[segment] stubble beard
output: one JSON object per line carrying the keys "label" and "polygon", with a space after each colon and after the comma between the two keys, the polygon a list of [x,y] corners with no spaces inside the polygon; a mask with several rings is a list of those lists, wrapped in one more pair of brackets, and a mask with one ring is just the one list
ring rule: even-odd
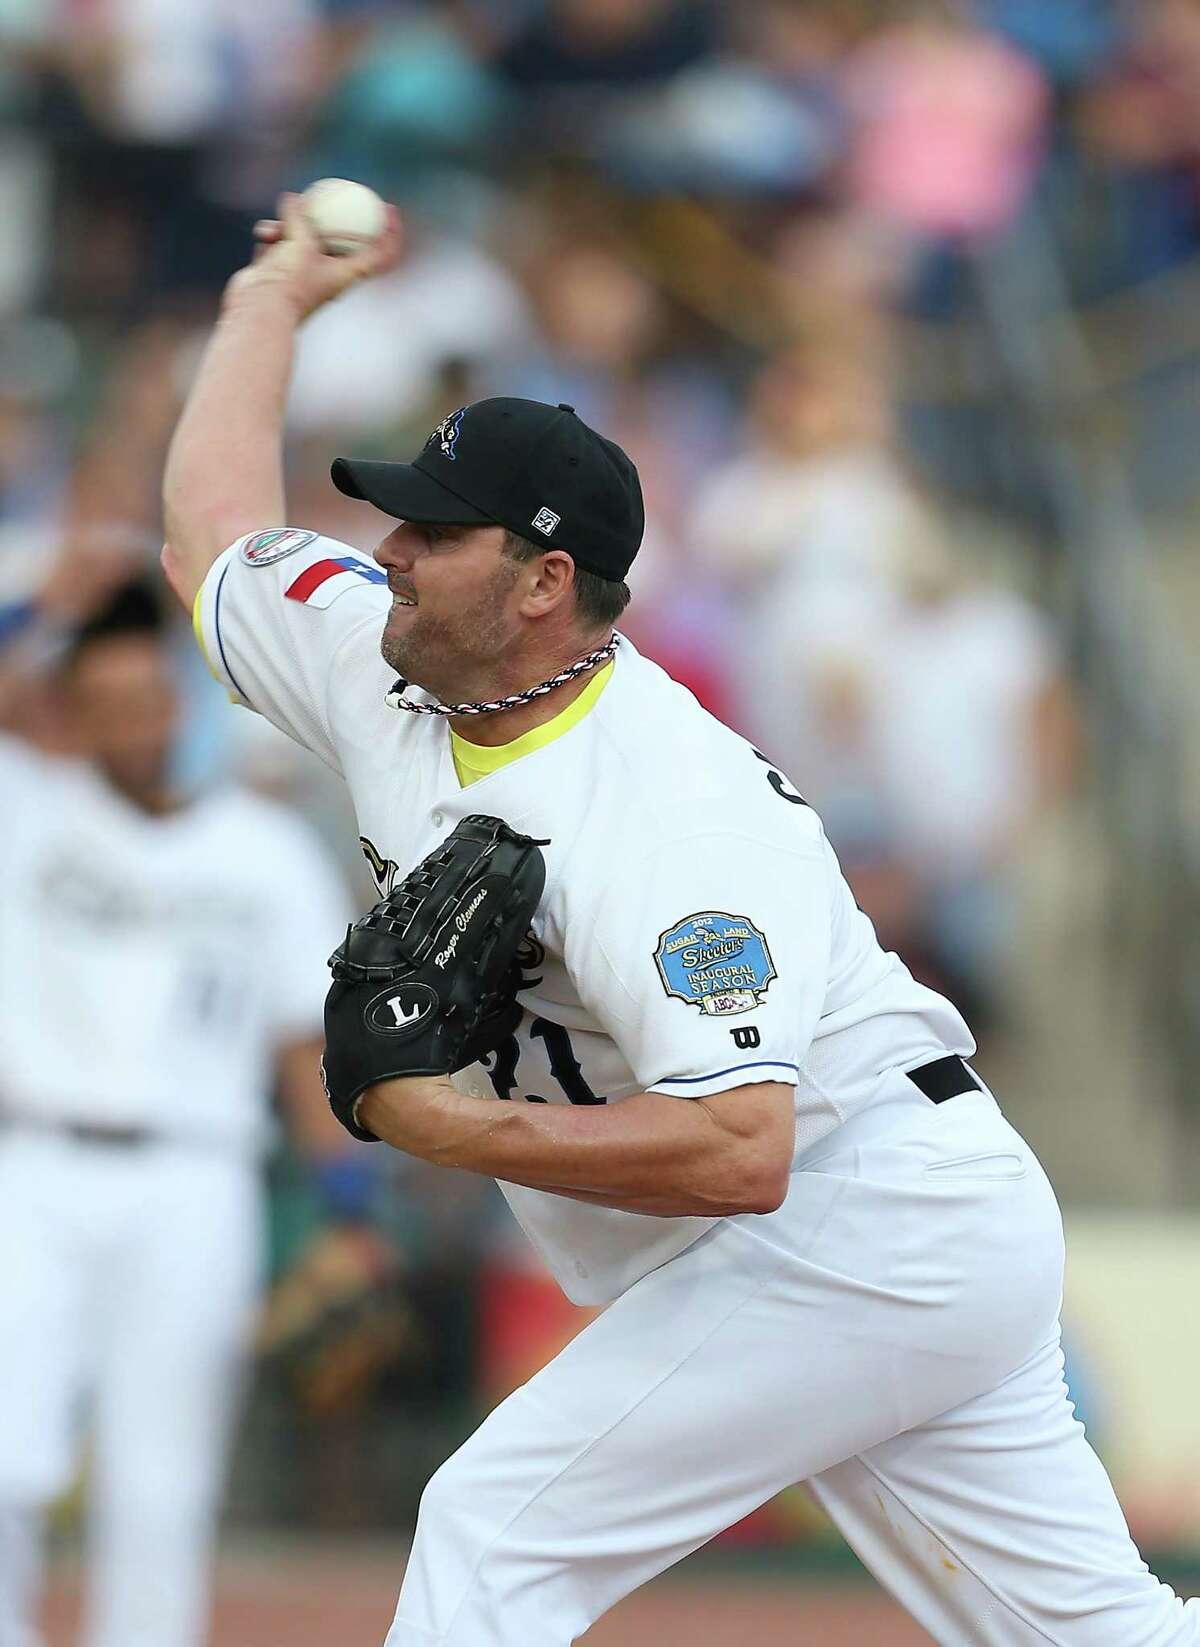
{"label": "stubble beard", "polygon": [[503,599],[518,574],[517,566],[504,564],[497,568],[477,601],[451,618],[439,618],[421,612],[420,606],[405,627],[394,632],[390,614],[379,645],[384,660],[405,680],[433,694],[442,702],[484,701],[498,694],[497,665],[512,641],[512,625],[505,616]]}

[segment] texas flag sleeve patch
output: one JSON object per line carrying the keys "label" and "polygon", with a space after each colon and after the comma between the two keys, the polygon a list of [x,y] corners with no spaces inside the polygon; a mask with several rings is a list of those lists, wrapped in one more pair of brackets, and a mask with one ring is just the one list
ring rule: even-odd
{"label": "texas flag sleeve patch", "polygon": [[360,586],[362,582],[378,585],[386,585],[386,575],[379,567],[353,556],[321,559],[308,566],[284,591],[286,598],[319,608],[326,608],[341,594],[351,587]]}

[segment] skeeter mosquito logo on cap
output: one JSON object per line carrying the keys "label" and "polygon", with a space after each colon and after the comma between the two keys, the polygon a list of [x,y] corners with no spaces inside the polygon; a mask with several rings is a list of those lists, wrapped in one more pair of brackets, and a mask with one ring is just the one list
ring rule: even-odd
{"label": "skeeter mosquito logo on cap", "polygon": [[441,453],[451,461],[456,461],[455,448],[459,437],[462,419],[467,408],[463,406],[450,414],[436,427],[428,438],[426,445],[432,445],[435,441],[439,442]]}

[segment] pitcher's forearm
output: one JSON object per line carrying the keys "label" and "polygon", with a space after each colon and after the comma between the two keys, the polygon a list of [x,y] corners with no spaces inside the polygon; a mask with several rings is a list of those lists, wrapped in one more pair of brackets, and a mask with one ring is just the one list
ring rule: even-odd
{"label": "pitcher's forearm", "polygon": [[162,563],[174,590],[188,608],[212,563],[226,546],[248,530],[285,525],[282,449],[282,426],[299,315],[284,291],[263,285],[228,295],[170,446],[165,472],[163,497],[166,538]]}
{"label": "pitcher's forearm", "polygon": [[774,1210],[786,1194],[795,1134],[791,1088],[763,1082],[690,1102],[655,1092],[638,1094],[610,1106],[582,1107],[509,1103],[468,1097],[454,1090],[444,1077],[401,1077],[369,1087],[355,1108],[359,1122],[387,1143],[432,1164],[458,1168],[595,1204],[660,1216],[723,1215]]}

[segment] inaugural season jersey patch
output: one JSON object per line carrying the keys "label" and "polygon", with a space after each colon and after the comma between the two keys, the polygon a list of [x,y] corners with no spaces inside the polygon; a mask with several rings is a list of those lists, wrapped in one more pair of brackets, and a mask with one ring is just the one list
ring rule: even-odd
{"label": "inaugural season jersey patch", "polygon": [[261,567],[272,564],[316,541],[318,535],[315,531],[286,528],[276,528],[257,533],[242,544],[239,557],[248,565]]}
{"label": "inaugural season jersey patch", "polygon": [[734,1015],[755,1009],[776,973],[764,934],[748,918],[709,910],[688,916],[661,934],[654,958],[666,993],[714,1016]]}

